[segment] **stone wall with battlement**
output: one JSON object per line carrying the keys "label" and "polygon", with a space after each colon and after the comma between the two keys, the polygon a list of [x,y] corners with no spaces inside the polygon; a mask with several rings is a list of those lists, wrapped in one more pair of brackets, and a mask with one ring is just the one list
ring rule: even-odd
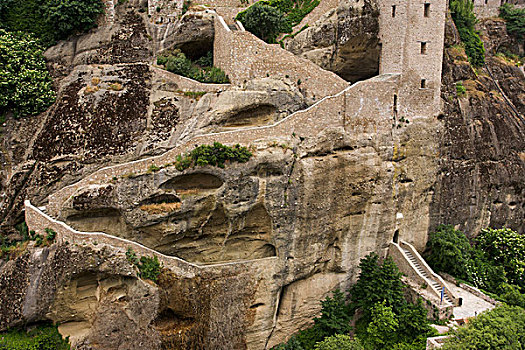
{"label": "stone wall with battlement", "polygon": [[172,163],[179,154],[190,151],[195,145],[206,144],[211,144],[216,141],[229,145],[239,144],[248,145],[267,140],[278,139],[295,134],[302,137],[314,137],[327,128],[339,126],[344,127],[352,138],[353,133],[367,132],[373,134],[390,135],[387,129],[391,128],[393,113],[393,103],[399,81],[399,75],[384,75],[357,83],[332,96],[327,96],[307,109],[296,112],[284,119],[272,125],[209,134],[197,136],[185,143],[159,156],[122,164],[101,169],[77,182],[58,191],[50,196],[47,211],[52,217],[60,217],[60,209],[68,198],[72,196],[76,191],[86,186],[110,182],[112,178],[132,173],[137,174],[146,172],[151,165],[159,166]]}
{"label": "stone wall with battlement", "polygon": [[324,70],[309,60],[298,57],[275,44],[268,44],[246,31],[237,30],[231,31],[221,17],[217,16],[215,23],[214,58],[214,65],[224,70],[228,75],[233,84],[242,84],[250,79],[268,77],[287,79],[296,84],[305,92],[307,96],[318,100],[322,97],[335,94],[347,87],[348,83],[334,73]]}

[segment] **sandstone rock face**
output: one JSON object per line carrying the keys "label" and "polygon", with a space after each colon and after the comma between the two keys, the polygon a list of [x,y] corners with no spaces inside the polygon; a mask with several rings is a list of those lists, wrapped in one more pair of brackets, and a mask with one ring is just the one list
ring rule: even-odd
{"label": "sandstone rock face", "polygon": [[323,68],[334,72],[346,80],[353,82],[371,77],[378,74],[380,50],[378,36],[379,30],[377,5],[375,1],[366,0],[363,2],[341,1],[338,7],[328,12],[319,20],[301,32],[291,39],[285,39],[285,46],[287,50],[310,60]]}
{"label": "sandstone rock face", "polygon": [[[79,231],[105,231],[105,241],[88,238],[96,235],[76,233],[75,240],[61,237],[49,248],[30,247],[23,255],[9,262],[0,261],[0,330],[45,321],[60,322],[59,332],[69,336],[77,349],[269,349],[310,323],[320,309],[319,301],[337,287],[345,288],[356,279],[359,260],[371,251],[383,253],[396,232],[422,251],[429,229],[440,223],[451,223],[473,234],[481,227],[506,225],[523,232],[524,162],[523,122],[510,104],[523,114],[523,79],[518,79],[520,71],[493,57],[487,63],[498,84],[488,75],[476,75],[457,44],[455,29],[450,22],[443,76],[443,116],[418,116],[411,120],[398,120],[395,75],[386,75],[353,86],[312,106],[301,89],[285,77],[248,80],[238,86],[202,84],[169,73],[150,64],[158,50],[177,47],[195,55],[214,36],[210,12],[193,10],[171,22],[140,12],[146,3],[130,1],[117,6],[114,23],[54,47],[46,52],[59,88],[57,102],[45,113],[33,119],[7,120],[3,151],[1,219],[6,229],[20,220],[23,199],[52,209],[49,196],[103,168],[161,154],[200,135],[219,132],[225,137],[237,132],[239,144],[254,131],[250,145],[254,155],[247,163],[228,163],[224,168],[201,166],[180,171],[166,163],[138,172],[121,173],[82,184],[60,202],[53,215]],[[376,74],[379,65],[377,6],[369,1],[352,5],[348,1],[285,44],[287,48],[354,82]],[[137,269],[126,258],[127,247],[136,244],[166,261],[174,261],[177,269],[167,263],[156,283],[139,278]],[[307,118],[285,124],[287,116],[302,109]],[[455,83],[462,81],[468,92],[457,97]],[[275,122],[280,134],[263,134]],[[48,217],[46,223],[65,230],[64,226]],[[330,115],[336,122],[326,125]]]}
{"label": "sandstone rock face", "polygon": [[[443,76],[443,96],[445,107],[443,119],[445,130],[441,144],[441,168],[431,211],[433,226],[443,222],[456,225],[470,235],[475,235],[480,229],[488,226],[495,227],[509,227],[523,233],[525,229],[523,219],[525,212],[523,201],[525,194],[523,179],[525,175],[524,151],[525,147],[524,133],[523,102],[524,77],[521,71],[498,58],[492,57],[487,58],[487,66],[495,79],[490,76],[486,70],[477,76],[468,63],[465,56],[458,54],[456,48],[450,46],[445,53]],[[455,83],[461,81],[467,90],[465,95],[457,96]],[[448,35],[450,43],[454,43],[454,26],[450,25]],[[502,91],[495,85],[496,80]],[[505,95],[512,103],[507,102]]]}

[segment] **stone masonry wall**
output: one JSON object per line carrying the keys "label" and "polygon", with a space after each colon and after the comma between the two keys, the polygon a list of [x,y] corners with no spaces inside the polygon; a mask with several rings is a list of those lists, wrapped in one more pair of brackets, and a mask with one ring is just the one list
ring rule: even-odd
{"label": "stone masonry wall", "polygon": [[389,73],[401,73],[403,77],[401,84],[402,88],[398,101],[400,116],[410,117],[419,116],[435,116],[441,111],[440,93],[445,19],[446,7],[446,1],[430,0],[401,1],[395,0],[380,1],[380,35],[382,46],[382,53],[380,63],[380,74]]}
{"label": "stone masonry wall", "polygon": [[228,75],[233,84],[242,84],[246,81],[256,78],[273,77],[289,79],[303,89],[307,96],[316,99],[335,94],[348,86],[347,82],[333,73],[322,69],[311,61],[298,57],[276,45],[267,44],[247,31],[231,31],[225,24],[221,17],[217,17],[215,23],[214,60],[214,65],[224,70]]}

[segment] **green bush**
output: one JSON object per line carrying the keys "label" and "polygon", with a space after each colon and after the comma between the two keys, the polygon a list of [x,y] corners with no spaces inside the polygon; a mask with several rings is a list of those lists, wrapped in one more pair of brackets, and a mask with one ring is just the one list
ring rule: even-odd
{"label": "green bush", "polygon": [[336,334],[326,338],[322,341],[317,343],[314,349],[317,350],[365,350],[361,344],[358,339],[352,339],[350,336],[342,334]]}
{"label": "green bush", "polygon": [[43,54],[43,49],[36,39],[32,36],[28,34],[18,33],[10,33],[0,29],[0,116],[10,111],[16,117],[34,115],[41,113],[49,107],[54,101],[56,95],[52,88],[52,81],[48,72]]}
{"label": "green bush", "polygon": [[142,256],[140,259],[140,263],[138,267],[140,271],[140,277],[144,279],[148,279],[156,282],[161,271],[161,265],[156,256],[152,258],[150,257]]}
{"label": "green bush", "polygon": [[242,23],[246,30],[268,43],[275,43],[277,36],[281,33],[286,33],[291,32],[292,28],[289,21],[285,17],[284,13],[277,8],[273,7],[261,2],[259,2],[249,7],[245,12],[243,12],[238,18]]}
{"label": "green bush", "polygon": [[466,89],[462,82],[457,82],[456,85],[456,92],[458,96],[462,96],[465,95],[466,91]]}
{"label": "green bush", "polygon": [[521,9],[517,8],[513,5],[507,3],[500,7],[500,17],[506,20],[507,32],[521,42],[525,36],[525,9]]}
{"label": "green bush", "polygon": [[160,56],[157,59],[157,64],[165,66],[165,69],[176,74],[196,80],[205,83],[229,83],[229,79],[225,73],[220,69],[216,67],[206,66],[208,64],[212,65],[213,59],[211,51],[206,55],[200,58],[194,63],[186,57],[184,53],[179,50],[175,50]]}
{"label": "green bush", "polygon": [[246,29],[261,39],[269,43],[275,43],[276,38],[282,33],[291,33],[294,26],[300,23],[305,16],[309,13],[319,4],[320,0],[265,0],[257,2],[246,10],[239,13],[235,19],[241,21]]}
{"label": "green bush", "polygon": [[429,265],[437,272],[446,272],[462,279],[467,279],[467,263],[471,256],[472,252],[472,248],[467,237],[460,231],[456,230],[450,225],[439,225],[435,233],[431,233],[427,242],[426,249],[424,256]]}
{"label": "green bush", "polygon": [[156,256],[150,257],[143,256],[139,259],[131,247],[126,252],[126,256],[127,260],[138,268],[140,277],[144,279],[148,279],[152,281],[157,282],[159,276],[161,272],[162,266]]}
{"label": "green bush", "polygon": [[485,49],[477,31],[476,31],[474,27],[477,22],[477,18],[473,10],[473,2],[469,0],[451,0],[449,4],[452,18],[458,30],[461,39],[465,46],[465,51],[471,64],[477,67],[483,65],[485,61]]}
{"label": "green bush", "polygon": [[20,330],[11,330],[4,333],[0,333],[0,349],[7,350],[66,350],[70,349],[67,339],[65,341],[59,333],[56,326],[46,325],[41,325],[28,332]]}
{"label": "green bush", "polygon": [[46,0],[42,1],[32,0],[7,0],[8,4],[0,7],[0,21],[2,27],[9,31],[20,31],[33,34],[36,37],[40,39],[42,44],[47,47],[52,45],[58,40],[64,39],[73,34],[79,32],[83,32],[96,26],[97,17],[104,12],[104,3],[100,0]]}
{"label": "green bush", "polygon": [[525,348],[525,310],[521,308],[504,305],[483,313],[474,318],[465,326],[458,329],[454,332],[452,337],[447,340],[442,348],[444,350],[475,350],[479,349],[488,350],[515,350]]}
{"label": "green bush", "polygon": [[198,146],[190,152],[184,155],[179,155],[176,157],[175,168],[180,171],[182,171],[190,167],[210,165],[224,168],[227,161],[228,162],[236,162],[245,163],[252,157],[252,153],[247,148],[237,144],[233,147],[227,146],[215,141],[213,145],[202,145]]}

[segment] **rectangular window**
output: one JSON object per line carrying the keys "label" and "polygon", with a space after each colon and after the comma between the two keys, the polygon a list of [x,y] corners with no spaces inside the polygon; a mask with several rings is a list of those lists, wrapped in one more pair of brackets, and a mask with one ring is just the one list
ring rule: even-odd
{"label": "rectangular window", "polygon": [[421,79],[421,86],[419,86],[423,89],[426,88],[426,79]]}
{"label": "rectangular window", "polygon": [[396,13],[396,5],[392,5],[392,17],[395,17]]}
{"label": "rectangular window", "polygon": [[421,54],[426,54],[427,47],[427,43],[425,42],[421,42]]}
{"label": "rectangular window", "polygon": [[430,3],[425,3],[424,6],[424,17],[429,17],[430,11]]}

